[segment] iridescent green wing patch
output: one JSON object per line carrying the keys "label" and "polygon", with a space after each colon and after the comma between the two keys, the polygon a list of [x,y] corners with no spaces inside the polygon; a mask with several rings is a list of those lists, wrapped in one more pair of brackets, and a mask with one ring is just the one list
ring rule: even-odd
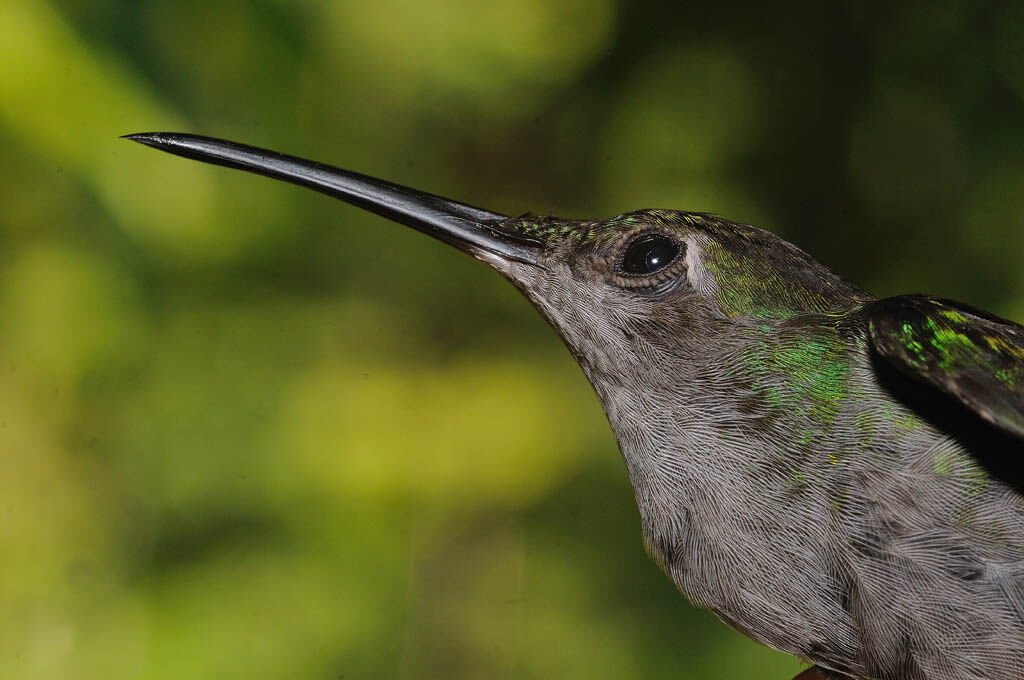
{"label": "iridescent green wing patch", "polygon": [[1024,438],[1024,327],[956,302],[919,295],[906,295],[883,299],[871,304],[867,310],[870,337],[876,351],[898,369],[954,397],[987,421],[1020,438]]}

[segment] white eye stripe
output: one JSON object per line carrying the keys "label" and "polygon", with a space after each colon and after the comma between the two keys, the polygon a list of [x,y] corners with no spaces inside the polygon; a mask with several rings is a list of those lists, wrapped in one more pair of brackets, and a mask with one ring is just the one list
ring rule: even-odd
{"label": "white eye stripe", "polygon": [[704,250],[703,245],[703,240],[699,241],[691,238],[687,240],[687,251],[685,257],[688,278],[691,286],[698,291],[705,297],[710,298],[717,294],[717,283],[704,266],[703,259]]}

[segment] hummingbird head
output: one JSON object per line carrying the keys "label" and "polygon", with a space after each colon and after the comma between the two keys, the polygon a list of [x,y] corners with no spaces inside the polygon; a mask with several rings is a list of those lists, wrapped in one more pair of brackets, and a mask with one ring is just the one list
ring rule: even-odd
{"label": "hummingbird head", "polygon": [[642,210],[600,220],[572,220],[530,216],[510,217],[353,172],[241,144],[194,135],[171,133],[140,133],[126,138],[181,156],[261,174],[317,190],[437,238],[489,264],[522,291],[561,336],[595,384],[603,376],[614,379],[626,364],[658,373],[658,361],[701,361],[743,326],[779,324],[801,314],[844,309],[867,296],[791,244],[768,232],[705,214],[666,210]]}
{"label": "hummingbird head", "polygon": [[475,254],[511,280],[557,330],[586,371],[618,373],[625,362],[636,364],[689,358],[697,360],[734,341],[739,329],[775,327],[802,315],[843,311],[871,298],[795,246],[769,232],[706,214],[669,210],[641,210],[602,220],[581,221],[525,216],[504,220],[499,231],[533,243],[535,256],[528,262],[484,251]]}

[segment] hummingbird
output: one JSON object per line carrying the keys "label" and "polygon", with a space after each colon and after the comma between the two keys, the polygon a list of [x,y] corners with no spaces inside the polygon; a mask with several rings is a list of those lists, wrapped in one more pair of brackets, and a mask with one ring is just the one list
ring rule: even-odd
{"label": "hummingbird", "polygon": [[877,299],[769,231],[703,213],[648,208],[605,219],[573,220],[534,215],[508,216],[342,169],[246,145],[190,134],[156,132],[125,135],[129,139],[179,156],[265,175],[321,192],[441,240],[487,264],[516,287],[556,331],[594,388],[616,438],[633,486],[646,550],[687,597],[742,633],[810,664],[801,677],[871,680],[1010,680],[1024,677],[1024,326],[965,304],[917,293]]}

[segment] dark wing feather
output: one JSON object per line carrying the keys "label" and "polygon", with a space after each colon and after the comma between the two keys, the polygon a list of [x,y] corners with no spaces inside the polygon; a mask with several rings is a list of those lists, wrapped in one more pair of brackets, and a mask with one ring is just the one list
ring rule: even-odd
{"label": "dark wing feather", "polygon": [[897,369],[954,397],[986,421],[1019,438],[1024,439],[1024,326],[956,302],[919,295],[905,295],[877,300],[866,308],[870,338],[876,351]]}

